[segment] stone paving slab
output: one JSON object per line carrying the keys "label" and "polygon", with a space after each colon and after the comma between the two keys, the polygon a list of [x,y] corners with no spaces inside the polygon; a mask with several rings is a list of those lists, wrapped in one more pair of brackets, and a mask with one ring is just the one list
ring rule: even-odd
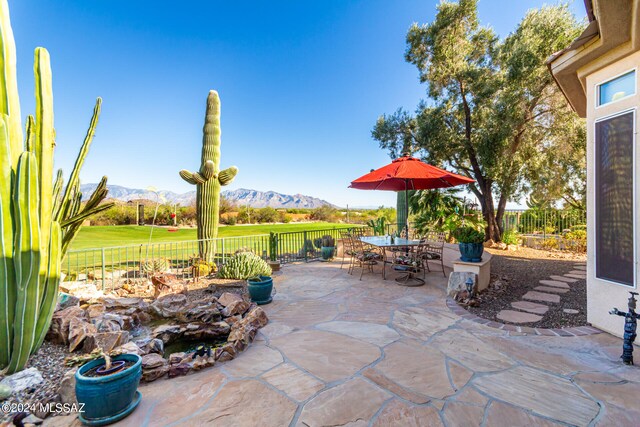
{"label": "stone paving slab", "polygon": [[564,275],[565,277],[579,279],[583,280],[586,279],[586,274],[585,274],[568,273]]}
{"label": "stone paving slab", "polygon": [[504,321],[517,324],[530,323],[536,322],[541,320],[542,316],[530,313],[520,311],[508,310],[502,310],[497,313],[497,318]]}
{"label": "stone paving slab", "polygon": [[534,291],[529,291],[521,298],[534,301],[540,301],[554,303],[560,303],[560,296],[556,294],[552,294]]}
{"label": "stone paving slab", "polygon": [[526,301],[518,301],[510,303],[512,307],[522,311],[526,311],[534,314],[543,315],[550,309],[547,305]]}
{"label": "stone paving slab", "polygon": [[564,281],[552,280],[540,280],[539,282],[541,285],[554,287],[566,289],[570,289],[569,285],[565,282]]}
{"label": "stone paving slab", "polygon": [[546,286],[538,286],[533,288],[535,289],[533,290],[543,292],[554,293],[563,294],[569,292],[569,289],[565,289],[556,287]]}
{"label": "stone paving slab", "polygon": [[551,279],[555,281],[561,281],[569,283],[574,283],[578,281],[580,279],[575,278],[565,277],[566,276],[551,275],[550,278]]}

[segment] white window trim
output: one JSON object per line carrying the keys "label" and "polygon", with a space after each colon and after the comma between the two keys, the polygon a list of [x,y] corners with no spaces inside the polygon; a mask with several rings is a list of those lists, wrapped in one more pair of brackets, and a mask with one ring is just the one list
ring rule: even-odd
{"label": "white window trim", "polygon": [[[595,84],[594,98],[595,102],[595,108],[596,110],[603,107],[606,107],[634,96],[637,94],[638,84],[638,72],[637,67],[634,67],[618,74],[605,80]],[[634,89],[632,93],[623,97],[609,102],[604,104],[599,104],[600,96],[600,87],[603,85],[632,72],[635,73],[635,78],[633,79],[634,85]]]}
{"label": "white window trim", "polygon": [[[636,152],[637,130],[637,108],[633,107],[598,118],[594,122],[593,126],[594,162],[595,167],[596,157],[595,149],[596,143],[596,127],[597,123],[630,113],[632,113],[633,119],[632,163],[633,177],[633,184],[632,188],[633,196],[633,253],[633,286],[597,276],[598,266],[598,257],[596,252],[598,247],[597,240],[597,234],[594,230],[594,238],[595,242],[594,249],[594,261],[595,267],[593,272],[595,279],[604,282],[629,289],[637,289],[637,267],[638,263],[637,256],[637,249],[638,241],[637,237],[636,186],[636,180],[637,176],[636,169]],[[598,218],[596,214],[597,210],[595,205],[597,202],[594,191],[594,221],[597,228]],[[594,179],[593,183],[595,188],[597,180],[594,167]]]}

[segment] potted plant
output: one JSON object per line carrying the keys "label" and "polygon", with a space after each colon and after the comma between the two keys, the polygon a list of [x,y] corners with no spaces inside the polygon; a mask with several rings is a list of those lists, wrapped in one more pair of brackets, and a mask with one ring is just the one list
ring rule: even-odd
{"label": "potted plant", "polygon": [[335,251],[335,240],[331,235],[326,235],[322,237],[321,249],[322,259],[327,261],[333,258]]}
{"label": "potted plant", "polygon": [[280,263],[277,258],[278,240],[278,236],[275,232],[270,232],[269,241],[269,259],[270,259],[268,263],[272,270],[273,271],[280,271]]}
{"label": "potted plant", "polygon": [[248,290],[252,301],[259,305],[267,304],[272,301],[271,295],[273,287],[273,282],[272,277],[263,275],[259,275],[247,279]]}
{"label": "potted plant", "polygon": [[101,351],[101,357],[85,364],[79,368],[75,375],[76,383],[75,389],[78,402],[84,404],[84,411],[79,417],[82,422],[87,425],[99,426],[113,423],[126,417],[137,407],[141,399],[141,394],[137,389],[142,375],[141,358],[138,354],[121,354],[113,358]]}
{"label": "potted plant", "polygon": [[453,237],[458,241],[461,255],[461,260],[467,262],[481,262],[484,249],[483,243],[485,236],[483,232],[469,226],[456,229],[453,233]]}

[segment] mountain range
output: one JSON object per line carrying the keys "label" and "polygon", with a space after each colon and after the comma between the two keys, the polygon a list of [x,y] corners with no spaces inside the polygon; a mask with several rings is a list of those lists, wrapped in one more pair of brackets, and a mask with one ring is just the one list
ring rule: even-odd
{"label": "mountain range", "polygon": [[[330,202],[313,197],[299,194],[288,195],[271,191],[262,191],[247,189],[237,189],[230,191],[225,191],[221,193],[227,200],[239,206],[250,206],[256,208],[266,207],[281,208],[316,208],[327,205],[333,206]],[[126,202],[131,200],[142,199],[154,201],[159,197],[163,203],[179,204],[183,206],[195,205],[196,192],[192,191],[184,193],[178,193],[162,190],[156,192],[145,189],[133,189],[116,185],[108,185],[108,198]],[[82,184],[81,189],[83,200],[88,199],[98,184]]]}

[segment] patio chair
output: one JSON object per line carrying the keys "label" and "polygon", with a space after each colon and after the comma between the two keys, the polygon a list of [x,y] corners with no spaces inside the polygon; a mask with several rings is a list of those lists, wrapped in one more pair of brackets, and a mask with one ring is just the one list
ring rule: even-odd
{"label": "patio chair", "polygon": [[[392,269],[397,271],[406,273],[405,275],[395,279],[399,283],[406,286],[419,286],[425,284],[426,273],[425,264],[426,252],[429,247],[429,243],[422,239],[417,246],[413,246],[407,250],[394,251],[392,261]],[[415,277],[418,272],[422,271],[423,275],[422,279]]]}
{"label": "patio chair", "polygon": [[342,241],[343,249],[343,255],[340,267],[341,269],[344,263],[345,264],[347,257],[349,257],[349,265],[348,270],[350,272],[353,261],[354,252],[352,240],[352,234],[345,231],[341,231],[340,236]]}
{"label": "patio chair", "polygon": [[349,273],[352,274],[356,265],[361,268],[360,281],[362,278],[365,268],[374,274],[373,266],[377,264],[377,260],[381,259],[381,254],[372,249],[367,248],[363,242],[357,236],[351,235],[351,241],[353,252],[352,262]]}
{"label": "patio chair", "polygon": [[427,271],[431,272],[429,265],[429,261],[435,261],[440,263],[443,274],[446,277],[443,258],[444,243],[446,239],[446,236],[444,232],[428,232],[424,237],[426,244],[426,248],[423,255],[423,260],[426,267]]}

